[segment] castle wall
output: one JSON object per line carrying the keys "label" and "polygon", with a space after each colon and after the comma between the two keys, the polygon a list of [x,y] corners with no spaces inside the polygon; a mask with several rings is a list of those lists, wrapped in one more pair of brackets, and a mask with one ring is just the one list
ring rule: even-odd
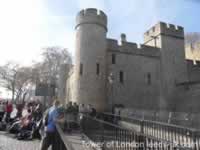
{"label": "castle wall", "polygon": [[[75,77],[75,95],[74,99],[79,103],[90,104],[94,106],[98,111],[103,111],[106,106],[105,102],[106,98],[106,70],[106,44],[107,22],[107,17],[102,11],[98,11],[95,9],[90,8],[90,9],[83,10],[77,15],[76,26],[76,48],[75,71],[74,69]],[[99,68],[99,72],[97,75],[97,64]]]}
{"label": "castle wall", "polygon": [[[111,72],[113,74],[114,78],[113,84],[108,84],[108,102],[112,101],[113,104],[123,104],[125,107],[130,108],[157,109],[158,109],[159,105],[160,93],[159,87],[160,83],[160,63],[159,50],[156,48],[148,46],[142,46],[139,49],[136,44],[127,42],[122,43],[122,45],[118,45],[116,40],[108,39],[107,44],[108,51],[107,56],[108,76]],[[123,73],[124,79],[123,83],[120,82],[120,71],[124,72]],[[116,63],[112,65],[112,55],[115,54]],[[150,81],[148,81],[148,73],[151,77]]]}
{"label": "castle wall", "polygon": [[119,51],[119,52],[128,54],[133,55],[137,55],[151,57],[160,57],[160,50],[161,49],[157,48],[151,46],[145,45],[143,44],[139,45],[135,43],[129,42],[122,42],[121,45],[119,45],[117,40],[113,39],[107,39],[107,48],[108,50]]}
{"label": "castle wall", "polygon": [[186,61],[187,65],[188,81],[176,84],[176,87],[173,92],[174,97],[169,102],[169,107],[170,107],[172,111],[177,112],[175,111],[180,112],[195,113],[199,112],[200,104],[199,100],[200,96],[200,62],[197,61],[195,65],[192,60],[188,60]]}
{"label": "castle wall", "polygon": [[186,85],[177,86],[176,93],[176,103],[174,103],[172,107],[173,107],[173,111],[184,112],[191,113],[195,113],[199,112],[200,104],[199,100],[200,96],[200,83],[196,82],[190,83],[191,82],[184,84]]}
{"label": "castle wall", "polygon": [[168,24],[161,22],[160,22],[153,27],[144,34],[144,41],[146,45],[154,46],[160,48],[161,58],[161,76],[162,88],[161,86],[162,92],[162,100],[164,104],[168,104],[164,108],[171,109],[175,104],[176,106],[176,98],[177,100],[176,91],[177,93],[176,85],[177,83],[186,82],[188,81],[188,77],[185,58],[184,43],[184,31],[183,27],[177,26],[171,25],[173,24]]}
{"label": "castle wall", "polygon": [[[79,12],[76,22],[76,54],[75,65],[72,73],[69,77],[67,83],[67,101],[75,101],[79,103],[91,104],[99,110],[104,111],[107,105],[122,104],[128,108],[133,108],[145,110],[162,110],[167,112],[174,111],[197,111],[200,106],[199,100],[200,96],[200,88],[199,84],[193,84],[193,81],[200,81],[200,66],[198,61],[196,66],[190,61],[185,61],[184,40],[184,31],[182,27],[160,22],[149,30],[144,35],[144,44],[139,46],[135,43],[127,42],[125,34],[121,34],[121,44],[119,45],[117,41],[113,39],[106,39],[107,25],[107,17],[102,11],[98,11],[95,9],[87,9]],[[113,77],[113,82],[109,82],[109,78],[112,73]],[[113,63],[113,57],[115,54],[115,63]]]}
{"label": "castle wall", "polygon": [[192,60],[187,60],[187,65],[188,75],[189,81],[200,81],[200,61],[196,61],[195,63],[196,63],[195,65],[194,62]]}

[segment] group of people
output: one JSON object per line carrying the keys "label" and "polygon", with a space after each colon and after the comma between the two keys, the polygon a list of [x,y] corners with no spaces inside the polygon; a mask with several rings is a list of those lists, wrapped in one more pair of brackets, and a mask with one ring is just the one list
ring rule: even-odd
{"label": "group of people", "polygon": [[7,101],[0,101],[0,123],[4,117],[5,115],[5,121],[8,122],[9,122],[10,116],[11,112],[12,114],[13,108],[12,103]]}
{"label": "group of people", "polygon": [[83,104],[78,105],[76,102],[72,103],[73,102],[70,102],[63,108],[58,100],[55,100],[52,107],[47,110],[44,119],[45,129],[45,133],[43,138],[41,142],[41,150],[47,150],[50,145],[52,145],[52,150],[55,150],[56,148],[55,137],[56,139],[56,125],[58,122],[62,122],[66,128],[66,130],[71,132],[71,130],[76,129],[78,128],[76,127],[82,127],[83,116],[85,115],[89,115],[93,117],[97,116],[96,115],[96,109],[90,105],[86,106]]}
{"label": "group of people", "polygon": [[78,113],[81,114],[87,114],[93,116],[95,116],[96,112],[96,109],[94,107],[93,108],[91,104],[88,104],[87,106],[84,104],[79,104],[79,106],[76,102],[72,103],[70,100],[66,106],[66,113],[72,113],[77,115]]}
{"label": "group of people", "polygon": [[82,123],[83,117],[84,115],[88,115],[92,117],[95,117],[96,115],[96,109],[90,104],[86,106],[84,105],[86,104],[80,104],[78,105],[75,101],[74,103],[70,102],[66,105],[65,118],[65,127],[66,127],[65,129],[69,132],[71,132],[72,129],[76,129],[78,128],[83,129],[80,127],[84,126],[82,125],[83,121]]}
{"label": "group of people", "polygon": [[[7,132],[16,134],[18,139],[31,139],[35,137],[42,138],[40,150],[47,150],[50,145],[52,145],[52,150],[55,150],[56,126],[57,122],[62,122],[66,128],[66,130],[70,132],[75,129],[82,129],[81,127],[83,122],[82,122],[84,115],[89,115],[92,117],[96,117],[96,109],[90,105],[80,104],[69,102],[66,106],[62,106],[58,100],[55,100],[51,108],[47,108],[44,113],[42,105],[39,101],[33,101],[28,103],[20,104],[13,104],[10,102],[0,102],[0,125],[5,123]],[[1,125],[0,128],[1,131]],[[43,132],[40,131],[43,130]]]}
{"label": "group of people", "polygon": [[[36,135],[35,137],[40,138],[39,130],[36,130],[39,125],[40,122],[42,122],[42,107],[40,102],[38,101],[31,101],[33,102],[17,104],[12,104],[12,102],[1,102],[0,107],[0,112],[1,110],[0,117],[0,129],[8,131],[8,132],[16,134],[17,138],[20,139],[31,139]],[[39,132],[36,134],[35,135],[36,132],[35,131]]]}

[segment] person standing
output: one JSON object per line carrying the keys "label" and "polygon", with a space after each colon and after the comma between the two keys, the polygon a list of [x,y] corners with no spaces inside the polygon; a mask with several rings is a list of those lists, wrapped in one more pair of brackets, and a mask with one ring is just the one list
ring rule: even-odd
{"label": "person standing", "polygon": [[0,102],[0,123],[2,121],[5,111],[3,102]]}
{"label": "person standing", "polygon": [[17,104],[16,107],[17,111],[16,118],[21,118],[22,116],[22,112],[24,107],[23,104]]}
{"label": "person standing", "polygon": [[11,102],[7,102],[6,107],[6,122],[8,123],[10,120],[10,115],[13,110],[13,107]]}
{"label": "person standing", "polygon": [[83,132],[85,129],[85,122],[84,115],[87,115],[87,109],[84,104],[80,104],[79,107],[79,124],[81,132]]}
{"label": "person standing", "polygon": [[59,116],[58,109],[58,108],[60,104],[61,103],[57,100],[55,100],[53,106],[50,108],[49,109],[47,113],[47,117],[45,119],[46,121],[45,126],[46,124],[45,129],[45,134],[42,140],[40,150],[48,150],[49,147],[52,146],[52,150],[56,150],[56,145],[55,141],[56,133],[56,123]]}
{"label": "person standing", "polygon": [[69,132],[71,132],[72,131],[75,120],[75,109],[74,104],[73,106],[71,101],[70,101],[67,106],[66,112],[65,115],[66,120],[65,124],[67,128],[66,130]]}
{"label": "person standing", "polygon": [[74,101],[73,106],[75,110],[76,116],[78,114],[79,110],[79,105],[75,102]]}
{"label": "person standing", "polygon": [[82,115],[85,115],[87,113],[87,109],[84,104],[80,104],[79,107],[79,112],[80,118],[84,116]]}

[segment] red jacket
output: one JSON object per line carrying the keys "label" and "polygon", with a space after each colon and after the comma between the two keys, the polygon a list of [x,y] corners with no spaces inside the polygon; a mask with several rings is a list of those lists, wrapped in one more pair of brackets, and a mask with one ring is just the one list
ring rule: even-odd
{"label": "red jacket", "polygon": [[6,109],[7,114],[8,113],[11,113],[13,109],[12,104],[7,104]]}

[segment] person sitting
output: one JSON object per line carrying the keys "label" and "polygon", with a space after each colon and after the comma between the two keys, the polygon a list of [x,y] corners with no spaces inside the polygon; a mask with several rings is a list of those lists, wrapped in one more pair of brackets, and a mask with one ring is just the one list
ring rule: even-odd
{"label": "person sitting", "polygon": [[24,116],[21,120],[21,129],[24,130],[31,130],[32,128],[32,113],[30,108],[26,111],[28,112],[25,117]]}
{"label": "person sitting", "polygon": [[40,107],[42,107],[40,103],[38,103],[34,109],[33,112],[33,117],[34,121],[39,121],[42,117],[42,108]]}

